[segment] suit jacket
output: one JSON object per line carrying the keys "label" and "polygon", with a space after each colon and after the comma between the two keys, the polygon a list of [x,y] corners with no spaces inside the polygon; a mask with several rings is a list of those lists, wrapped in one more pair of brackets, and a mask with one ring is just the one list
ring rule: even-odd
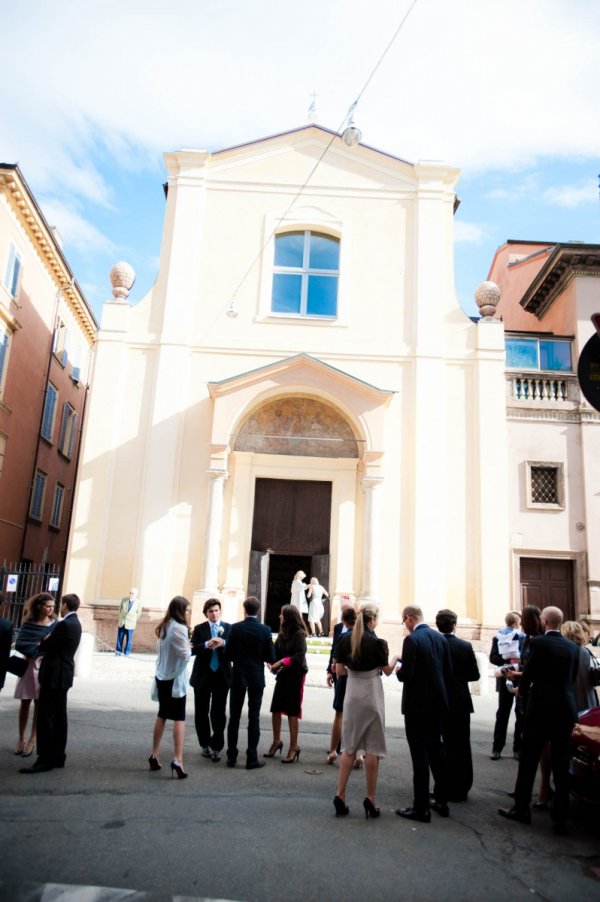
{"label": "suit jacket", "polygon": [[260,623],[253,617],[248,617],[243,620],[232,625],[231,630],[225,652],[226,658],[233,662],[233,683],[237,683],[249,688],[264,688],[265,684],[264,669],[264,663],[275,663],[275,654],[271,631],[268,627]]}
{"label": "suit jacket", "polygon": [[447,685],[450,717],[454,714],[467,714],[473,712],[474,708],[468,683],[478,681],[480,676],[476,658],[471,644],[451,633],[443,635],[448,644],[452,666],[452,673]]}
{"label": "suit jacket", "polygon": [[10,655],[13,631],[13,626],[11,621],[0,617],[0,690],[4,686],[7,669],[8,660]]}
{"label": "suit jacket", "polygon": [[442,635],[428,626],[424,625],[418,627],[404,639],[402,654],[402,666],[397,675],[398,679],[404,683],[402,702],[402,713],[406,715],[446,715],[449,709],[448,688],[452,671],[452,667],[448,643]]}
{"label": "suit jacket", "polygon": [[[205,648],[205,643],[212,638],[211,623],[207,621],[194,627],[191,639],[191,653],[195,658],[190,683],[191,687],[200,688],[207,676],[211,672],[212,650]],[[228,687],[231,683],[231,664],[225,655],[226,646],[217,649],[219,667],[218,671]],[[222,638],[228,643],[232,625],[221,621],[220,625],[223,629]]]}
{"label": "suit jacket", "polygon": [[566,723],[573,723],[577,718],[577,712],[573,689],[573,684],[577,675],[579,663],[579,647],[556,631],[550,631],[531,640],[529,655],[519,685],[519,692],[526,706],[526,721],[539,718],[560,720]]}
{"label": "suit jacket", "polygon": [[74,671],[74,657],[80,642],[82,630],[80,622],[77,615],[73,613],[57,624],[52,631],[40,644],[40,652],[43,656],[39,674],[40,685],[46,688],[67,690],[73,685]]}
{"label": "suit jacket", "polygon": [[335,649],[336,643],[342,634],[342,631],[345,625],[341,622],[335,625],[333,632],[331,650],[328,664],[326,672],[331,673],[335,675],[334,670],[333,663],[335,656]]}
{"label": "suit jacket", "polygon": [[142,605],[141,601],[138,597],[132,602],[132,606],[130,610],[128,610],[130,600],[129,597],[124,597],[121,602],[119,616],[118,626],[130,630],[134,630],[137,624],[137,621],[142,612]]}

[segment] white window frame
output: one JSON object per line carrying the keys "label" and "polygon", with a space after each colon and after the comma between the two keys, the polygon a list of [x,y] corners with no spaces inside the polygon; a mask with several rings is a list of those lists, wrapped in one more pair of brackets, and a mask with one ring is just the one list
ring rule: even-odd
{"label": "white window frame", "polygon": [[63,406],[62,422],[59,436],[58,449],[61,454],[69,459],[72,457],[77,429],[78,419],[77,411],[68,401]]}
{"label": "white window frame", "polygon": [[4,276],[4,285],[9,294],[13,299],[17,299],[23,264],[23,255],[17,246],[11,241]]}
{"label": "white window frame", "polygon": [[50,443],[52,443],[56,416],[56,411],[58,404],[58,389],[49,381],[46,388],[41,428],[40,432],[42,437]]}
{"label": "white window frame", "polygon": [[66,367],[68,360],[68,351],[67,347],[68,335],[68,328],[62,320],[58,320],[54,334],[53,351],[55,357],[58,362],[63,368]]}
{"label": "white window frame", "polygon": [[[265,217],[263,233],[264,250],[260,273],[258,307],[256,320],[261,323],[277,325],[294,323],[294,327],[347,328],[349,324],[347,320],[347,312],[351,307],[351,276],[349,264],[352,259],[352,228],[324,210],[315,206],[308,206],[292,210],[286,214],[270,214]],[[271,308],[272,300],[273,276],[275,265],[275,236],[293,231],[309,231],[323,234],[339,241],[340,247],[338,278],[337,312],[335,317],[274,313]]]}
{"label": "white window frame", "polygon": [[[532,461],[528,460],[526,463],[526,505],[529,510],[565,510],[565,497],[564,466],[562,462],[550,461]],[[557,471],[556,477],[558,503],[554,503],[534,502],[532,496],[532,469],[536,468],[554,469]]]}
{"label": "white window frame", "polygon": [[[303,258],[301,267],[273,265],[273,277],[278,274],[298,276],[301,280],[300,310],[296,312],[281,312],[272,310],[273,281],[271,296],[271,315],[278,317],[323,320],[332,320],[337,318],[337,314],[339,299],[339,261],[337,270],[310,269],[310,241],[312,235],[324,237],[338,244],[338,260],[341,253],[341,241],[338,237],[322,230],[312,229],[287,229],[278,232],[274,237],[274,256],[277,239],[292,233],[298,233],[303,235]],[[336,280],[336,309],[334,314],[316,314],[307,312],[308,298],[308,284],[310,276],[322,276]]]}
{"label": "white window frame", "polygon": [[31,497],[29,516],[36,521],[42,521],[47,481],[47,475],[44,471],[37,469],[35,473]]}
{"label": "white window frame", "polygon": [[3,398],[10,351],[12,340],[12,333],[7,324],[0,320],[0,401]]}
{"label": "white window frame", "polygon": [[65,495],[65,486],[58,482],[56,482],[53,499],[50,526],[57,530],[60,529]]}

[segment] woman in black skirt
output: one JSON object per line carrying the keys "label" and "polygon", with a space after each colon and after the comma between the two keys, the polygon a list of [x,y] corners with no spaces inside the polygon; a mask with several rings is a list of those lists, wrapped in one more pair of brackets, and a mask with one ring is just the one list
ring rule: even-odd
{"label": "woman in black skirt", "polygon": [[294,763],[299,757],[298,734],[302,703],[304,684],[308,668],[306,662],[306,642],[307,630],[301,615],[297,608],[291,604],[282,606],[279,617],[280,629],[275,646],[276,662],[268,667],[276,676],[276,684],[271,705],[273,736],[273,741],[269,750],[263,757],[274,757],[277,751],[281,752],[283,747],[281,736],[282,714],[287,715],[290,735],[290,744],[287,756],[282,759],[282,763]]}
{"label": "woman in black skirt", "polygon": [[157,646],[158,656],[156,664],[155,687],[153,698],[159,702],[159,709],[154,728],[152,751],[149,761],[150,770],[157,771],[162,767],[158,760],[159,749],[168,719],[173,721],[174,756],[171,762],[171,775],[183,779],[189,775],[183,769],[183,751],[185,732],[185,713],[188,682],[187,666],[191,653],[189,621],[191,610],[188,599],[177,595],[170,603],[164,618],[155,630],[158,639]]}

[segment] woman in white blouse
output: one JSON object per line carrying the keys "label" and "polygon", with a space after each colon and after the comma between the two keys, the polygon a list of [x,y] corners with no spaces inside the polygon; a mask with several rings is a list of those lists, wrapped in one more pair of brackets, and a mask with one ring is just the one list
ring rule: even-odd
{"label": "woman in white blouse", "polygon": [[167,720],[173,720],[174,755],[171,764],[171,775],[183,779],[189,775],[183,769],[183,752],[185,733],[185,712],[188,683],[187,665],[191,654],[189,622],[191,613],[190,604],[186,598],[177,595],[170,603],[165,616],[155,631],[158,638],[157,647],[158,654],[153,692],[153,698],[159,702],[159,709],[154,728],[152,751],[149,761],[150,770],[156,771],[162,769],[158,757],[161,742],[165,729]]}
{"label": "woman in white blouse", "polygon": [[306,576],[303,570],[298,570],[294,576],[291,586],[291,598],[290,603],[298,609],[308,630],[308,602],[306,597],[307,585],[302,581]]}
{"label": "woman in white blouse", "polygon": [[307,598],[309,606],[308,616],[311,635],[322,636],[323,632],[321,621],[324,615],[324,609],[323,598],[329,596],[324,587],[320,584],[317,577],[311,578],[307,593]]}

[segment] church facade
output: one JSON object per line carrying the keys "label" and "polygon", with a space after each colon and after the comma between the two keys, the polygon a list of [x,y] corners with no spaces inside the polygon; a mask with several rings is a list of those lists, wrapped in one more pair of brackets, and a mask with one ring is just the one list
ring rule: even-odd
{"label": "church facade", "polygon": [[195,623],[207,596],[221,597],[225,620],[237,619],[247,593],[260,597],[264,619],[273,627],[296,570],[318,578],[331,595],[326,617],[335,616],[341,599],[374,600],[381,606],[381,633],[392,640],[402,636],[401,611],[405,604],[420,603],[428,620],[443,606],[457,611],[462,630],[474,638],[501,623],[506,610],[520,605],[511,565],[510,487],[504,326],[490,314],[474,324],[456,303],[453,274],[453,220],[458,170],[433,162],[412,164],[361,144],[350,149],[332,132],[314,125],[214,153],[188,150],[164,155],[169,181],[158,279],[148,295],[133,307],[120,297],[104,305],[71,538],[66,584],[83,597],[86,626],[112,641],[117,603],[132,585],[138,586],[145,613],[137,632],[152,647],[152,628],[174,594],[193,599]]}

